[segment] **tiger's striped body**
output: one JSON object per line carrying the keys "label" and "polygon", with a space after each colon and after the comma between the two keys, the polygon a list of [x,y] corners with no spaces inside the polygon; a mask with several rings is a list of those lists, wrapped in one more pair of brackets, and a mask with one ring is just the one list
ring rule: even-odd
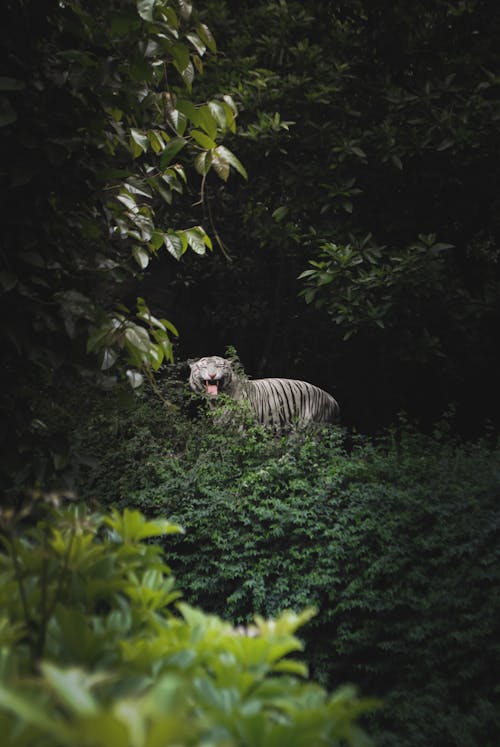
{"label": "tiger's striped body", "polygon": [[274,378],[247,380],[236,376],[229,360],[215,356],[200,359],[191,365],[190,386],[195,391],[204,391],[211,400],[215,399],[220,393],[224,393],[241,403],[247,402],[255,418],[263,425],[278,428],[283,428],[292,424],[303,425],[314,422],[319,423],[332,423],[338,420],[339,406],[335,399],[325,391],[307,382],[292,379]]}

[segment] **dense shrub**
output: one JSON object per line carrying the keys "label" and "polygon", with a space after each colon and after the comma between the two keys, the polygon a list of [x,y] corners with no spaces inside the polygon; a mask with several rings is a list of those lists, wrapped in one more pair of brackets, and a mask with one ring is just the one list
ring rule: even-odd
{"label": "dense shrub", "polygon": [[[4,512],[1,534],[5,551],[0,556],[0,729],[5,747],[161,747],[202,744],[224,747],[299,747],[306,744],[363,747],[371,743],[355,720],[372,705],[357,698],[352,688],[341,688],[331,695],[318,685],[304,681],[305,665],[287,655],[303,648],[293,633],[312,616],[310,609],[300,615],[286,611],[274,620],[256,619],[250,627],[235,627],[184,603],[173,604],[179,595],[159,547],[146,540],[180,530],[165,519],[147,520],[138,512],[127,510],[102,517],[77,508],[45,514],[34,521],[39,505],[18,513]],[[19,527],[23,514],[28,516],[31,528]]]}
{"label": "dense shrub", "polygon": [[378,440],[348,437],[338,427],[318,433],[295,432],[278,438],[255,426],[234,430],[210,417],[190,425],[178,417],[169,437],[183,429],[184,447],[173,452],[168,442],[156,441],[151,430],[150,457],[122,465],[121,484],[129,484],[128,499],[146,512],[165,512],[186,527],[186,535],[169,543],[169,560],[194,602],[237,623],[247,623],[253,611],[272,616],[282,609],[315,605],[320,612],[304,633],[308,660],[316,678],[327,685],[347,679],[361,685],[363,692],[383,697],[387,707],[375,717],[380,745],[496,745],[500,724],[495,706],[499,652],[498,644],[499,588],[500,452],[492,439],[467,444],[453,440],[443,424],[433,435],[423,436],[407,425]]}

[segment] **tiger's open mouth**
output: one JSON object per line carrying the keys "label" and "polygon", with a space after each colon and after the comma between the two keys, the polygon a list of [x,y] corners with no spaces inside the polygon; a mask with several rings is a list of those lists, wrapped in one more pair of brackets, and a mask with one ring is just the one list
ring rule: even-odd
{"label": "tiger's open mouth", "polygon": [[210,379],[208,380],[204,380],[205,389],[208,395],[215,397],[218,396],[218,389],[219,381],[217,380]]}

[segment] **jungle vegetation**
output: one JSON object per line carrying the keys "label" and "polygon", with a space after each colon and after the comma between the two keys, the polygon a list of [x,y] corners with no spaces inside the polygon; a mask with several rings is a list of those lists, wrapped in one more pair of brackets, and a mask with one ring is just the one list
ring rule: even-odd
{"label": "jungle vegetation", "polygon": [[[0,570],[0,729],[8,747],[215,745],[354,745],[467,747],[498,744],[500,416],[498,334],[500,317],[499,208],[500,157],[500,14],[489,0],[339,1],[247,0],[5,0],[0,95],[2,222],[0,289],[2,343]],[[331,392],[341,404],[342,425],[318,431],[266,432],[235,409],[230,426],[187,389],[187,358],[228,352],[251,375],[303,378]]]}

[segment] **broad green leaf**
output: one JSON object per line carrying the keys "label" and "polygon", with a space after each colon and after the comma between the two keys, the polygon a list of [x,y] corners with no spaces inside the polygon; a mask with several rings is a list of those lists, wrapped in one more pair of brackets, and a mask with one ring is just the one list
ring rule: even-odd
{"label": "broad green leaf", "polygon": [[235,116],[236,116],[238,112],[237,107],[233,99],[230,95],[226,94],[224,95],[223,96],[223,100],[229,107],[232,111]]}
{"label": "broad green leaf", "polygon": [[52,664],[46,662],[41,664],[42,671],[47,681],[51,687],[57,694],[61,702],[62,702],[76,714],[81,715],[94,715],[98,710],[98,706],[94,697],[90,691],[90,687],[95,681],[95,676],[89,675],[82,670],[76,668],[62,669]]}
{"label": "broad green leaf", "polygon": [[193,82],[195,73],[194,74],[194,69],[193,65],[190,60],[188,64],[185,68],[178,70],[181,74],[183,80],[188,90],[190,90]]}
{"label": "broad green leaf", "polygon": [[184,529],[180,525],[172,523],[166,519],[146,519],[140,511],[126,508],[122,513],[113,508],[111,515],[105,518],[105,523],[113,529],[121,538],[125,542],[138,542],[153,537],[162,536],[166,534],[180,533],[184,533]]}
{"label": "broad green leaf", "polygon": [[289,212],[288,207],[284,206],[280,206],[275,210],[273,211],[272,216],[277,222],[281,222],[283,219],[288,213]]}
{"label": "broad green leaf", "polygon": [[156,252],[163,244],[164,236],[163,232],[159,229],[154,229],[150,242],[150,247]]}
{"label": "broad green leaf", "polygon": [[128,369],[126,373],[128,380],[133,389],[135,389],[139,387],[143,384],[144,378],[142,374],[136,370]]}
{"label": "broad green leaf", "polygon": [[200,56],[196,54],[192,54],[192,62],[199,74],[203,74],[204,69],[203,62]]}
{"label": "broad green leaf", "polygon": [[177,329],[169,320],[162,318],[161,321],[164,326],[167,329],[175,336],[178,337],[179,333]]}
{"label": "broad green leaf", "polygon": [[190,134],[197,143],[202,147],[208,150],[216,147],[216,142],[207,135],[199,130],[194,129],[190,131]]}
{"label": "broad green leaf", "polygon": [[154,22],[153,12],[156,4],[156,0],[137,0],[137,10],[140,16],[145,20],[150,22]]}
{"label": "broad green leaf", "polygon": [[224,100],[221,105],[224,110],[226,122],[226,125],[231,132],[236,133],[236,124],[234,111]]}
{"label": "broad green leaf", "polygon": [[200,117],[199,113],[199,109],[190,101],[183,99],[177,101],[176,108],[181,112],[196,126],[198,126]]}
{"label": "broad green leaf", "polygon": [[118,357],[118,353],[112,348],[106,347],[103,351],[103,358],[101,366],[101,370],[107,370],[113,366],[116,361]]}
{"label": "broad green leaf", "polygon": [[147,133],[147,137],[150,144],[153,150],[157,154],[162,152],[165,147],[165,142],[160,131],[156,130],[149,130]]}
{"label": "broad green leaf", "polygon": [[209,137],[213,140],[215,140],[217,133],[217,121],[210,110],[207,104],[198,109],[198,119],[199,125]]}
{"label": "broad green leaf", "polygon": [[167,250],[175,259],[179,260],[182,255],[183,251],[183,247],[181,239],[175,234],[164,234],[163,238],[164,244]]}
{"label": "broad green leaf", "polygon": [[147,352],[150,342],[148,332],[143,327],[128,321],[128,325],[125,331],[125,338],[131,345],[145,352]]}
{"label": "broad green leaf", "polygon": [[205,254],[206,247],[212,248],[212,242],[204,230],[200,225],[194,228],[185,230],[184,233],[187,238],[189,244],[195,252],[201,255]]}
{"label": "broad green leaf", "polygon": [[200,56],[203,56],[206,50],[206,46],[200,38],[197,33],[187,33],[185,37],[189,40]]}
{"label": "broad green leaf", "polygon": [[185,132],[187,125],[188,120],[186,116],[179,110],[175,109],[170,109],[168,112],[168,118],[170,122],[179,136],[182,137]]}
{"label": "broad green leaf", "polygon": [[177,42],[171,46],[171,52],[176,66],[180,73],[185,69],[186,69],[190,62],[190,56],[188,47],[184,43]]}
{"label": "broad green leaf", "polygon": [[216,121],[220,129],[225,129],[227,125],[227,121],[226,112],[222,103],[215,101],[210,101],[207,105],[210,112]]}
{"label": "broad green leaf", "polygon": [[273,671],[278,672],[297,675],[306,678],[308,675],[308,669],[307,665],[302,662],[296,660],[290,659],[282,659],[273,666]]}
{"label": "broad green leaf", "polygon": [[226,181],[227,181],[230,173],[230,166],[228,162],[222,158],[220,156],[217,152],[213,152],[212,161],[212,166],[215,171],[219,177]]}
{"label": "broad green leaf", "polygon": [[141,268],[141,269],[145,269],[148,265],[150,261],[150,256],[147,250],[141,246],[135,245],[132,249],[132,253],[137,263]]}
{"label": "broad green leaf", "polygon": [[222,158],[230,164],[242,177],[248,180],[248,176],[246,170],[237,157],[229,150],[225,146],[219,145],[216,149],[216,153]]}
{"label": "broad green leaf", "polygon": [[139,146],[142,151],[147,152],[149,145],[148,136],[134,128],[131,128],[130,133],[132,140]]}
{"label": "broad green leaf", "polygon": [[215,40],[209,28],[205,24],[201,23],[196,28],[197,33],[212,53],[216,53],[217,47]]}
{"label": "broad green leaf", "polygon": [[117,195],[116,199],[118,200],[127,207],[127,209],[133,212],[137,212],[138,208],[134,197],[129,194],[120,193],[122,194]]}
{"label": "broad green leaf", "polygon": [[147,198],[151,198],[151,192],[147,186],[137,180],[130,180],[124,184],[124,189],[130,194],[142,196]]}
{"label": "broad green leaf", "polygon": [[196,170],[203,176],[207,174],[210,169],[212,163],[213,157],[213,151],[207,151],[202,153],[201,153],[195,158],[194,165]]}
{"label": "broad green leaf", "polygon": [[171,205],[173,201],[173,196],[172,191],[169,187],[165,188],[163,185],[156,181],[155,187],[156,189],[168,205]]}
{"label": "broad green leaf", "polygon": [[163,171],[168,166],[175,157],[186,144],[187,140],[182,137],[178,137],[172,139],[166,146],[160,158],[160,167]]}

